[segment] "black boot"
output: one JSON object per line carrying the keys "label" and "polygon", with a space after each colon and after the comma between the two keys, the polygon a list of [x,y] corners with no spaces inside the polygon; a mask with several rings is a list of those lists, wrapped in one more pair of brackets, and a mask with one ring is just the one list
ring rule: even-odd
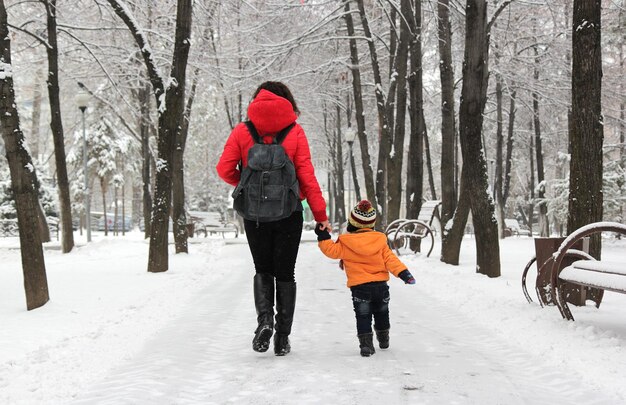
{"label": "black boot", "polygon": [[252,344],[253,350],[259,352],[264,352],[268,350],[274,326],[273,322],[274,310],[274,276],[264,273],[257,273],[254,277],[254,297],[258,324]]}
{"label": "black boot", "polygon": [[291,348],[288,337],[291,331],[295,307],[296,293],[296,282],[284,282],[276,281],[276,334],[274,337],[274,351],[276,356],[282,356],[289,353]]}
{"label": "black boot", "polygon": [[379,343],[379,347],[382,349],[386,349],[389,348],[389,329],[385,329],[387,330],[375,330],[376,334],[376,337]]}
{"label": "black boot", "polygon": [[365,357],[369,357],[375,353],[375,349],[373,345],[373,335],[372,332],[358,335],[360,351],[361,356]]}

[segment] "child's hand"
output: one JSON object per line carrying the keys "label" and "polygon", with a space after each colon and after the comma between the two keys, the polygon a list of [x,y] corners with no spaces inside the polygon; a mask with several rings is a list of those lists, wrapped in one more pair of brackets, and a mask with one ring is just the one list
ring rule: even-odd
{"label": "child's hand", "polygon": [[331,239],[331,235],[330,234],[326,229],[322,229],[324,224],[318,223],[317,222],[314,231],[318,237],[317,236],[318,241],[321,241]]}
{"label": "child's hand", "polygon": [[398,277],[402,279],[405,283],[406,284],[410,284],[412,285],[416,283],[416,281],[412,275],[408,270],[403,270],[403,271],[399,273]]}

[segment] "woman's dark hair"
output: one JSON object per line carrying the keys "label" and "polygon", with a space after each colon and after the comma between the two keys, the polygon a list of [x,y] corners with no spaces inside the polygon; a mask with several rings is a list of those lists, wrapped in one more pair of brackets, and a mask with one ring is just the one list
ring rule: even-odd
{"label": "woman's dark hair", "polygon": [[300,111],[291,92],[287,86],[281,82],[268,81],[263,83],[258,87],[253,96],[253,99],[257,97],[258,93],[262,90],[266,90],[276,95],[284,98],[288,100],[292,105],[294,113],[299,116],[300,115]]}

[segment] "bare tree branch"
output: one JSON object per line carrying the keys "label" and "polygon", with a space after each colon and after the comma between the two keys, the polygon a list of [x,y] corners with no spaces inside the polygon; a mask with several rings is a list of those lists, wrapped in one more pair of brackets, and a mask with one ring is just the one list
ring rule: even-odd
{"label": "bare tree branch", "polygon": [[511,3],[515,0],[505,0],[496,10],[488,23],[487,28],[487,33],[490,33],[492,27],[498,17],[510,3]]}
{"label": "bare tree branch", "polygon": [[152,50],[143,31],[126,5],[122,0],[107,0],[117,15],[124,21],[134,38],[139,48],[145,62],[150,80],[157,96],[165,92],[164,82],[163,77],[159,71],[154,59],[154,55]]}
{"label": "bare tree branch", "polygon": [[38,35],[30,31],[20,27],[14,25],[9,23],[8,26],[11,28],[24,33],[30,36],[35,39],[41,44],[45,46],[46,48],[50,49],[51,47],[50,45],[45,39]]}

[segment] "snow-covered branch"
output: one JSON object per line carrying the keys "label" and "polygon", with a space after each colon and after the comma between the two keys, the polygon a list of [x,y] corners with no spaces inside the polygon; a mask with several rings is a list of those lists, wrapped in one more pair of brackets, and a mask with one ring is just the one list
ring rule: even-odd
{"label": "snow-covered branch", "polygon": [[41,44],[45,46],[46,48],[50,49],[51,47],[47,40],[46,40],[42,37],[30,31],[20,27],[14,25],[9,23],[8,26],[13,29],[21,32],[26,34],[35,39]]}
{"label": "snow-covered branch", "polygon": [[498,17],[513,0],[505,0],[504,2],[500,4],[489,21],[487,26],[487,30],[488,34],[490,32],[493,25],[496,21]]}
{"label": "snow-covered branch", "polygon": [[132,13],[123,0],[107,0],[115,12],[127,26],[135,40],[139,48],[147,68],[149,77],[157,97],[165,92],[164,79],[157,66],[154,59],[154,54],[143,31],[134,17]]}
{"label": "snow-covered branch", "polygon": [[70,31],[65,29],[59,29],[59,32],[65,33],[84,47],[97,63],[112,85],[113,87],[128,107],[132,110],[131,106],[124,96],[120,91],[117,85],[105,67],[99,59],[86,43],[76,36]]}

